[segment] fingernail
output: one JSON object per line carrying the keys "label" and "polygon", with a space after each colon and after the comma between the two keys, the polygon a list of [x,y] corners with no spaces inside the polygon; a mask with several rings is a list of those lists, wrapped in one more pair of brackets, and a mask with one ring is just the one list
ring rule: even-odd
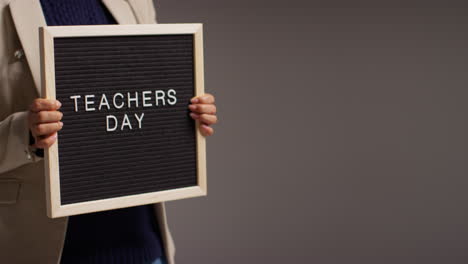
{"label": "fingernail", "polygon": [[56,103],[57,107],[61,107],[62,104],[58,101],[56,101]]}
{"label": "fingernail", "polygon": [[189,109],[194,110],[197,108],[195,105],[189,105],[189,107],[188,105]]}
{"label": "fingernail", "polygon": [[193,118],[198,118],[198,115],[194,113],[190,113],[190,116]]}
{"label": "fingernail", "polygon": [[193,103],[198,103],[199,99],[198,101],[198,98],[192,98],[191,101]]}
{"label": "fingernail", "polygon": [[63,122],[60,121],[59,123],[60,127],[63,127]]}

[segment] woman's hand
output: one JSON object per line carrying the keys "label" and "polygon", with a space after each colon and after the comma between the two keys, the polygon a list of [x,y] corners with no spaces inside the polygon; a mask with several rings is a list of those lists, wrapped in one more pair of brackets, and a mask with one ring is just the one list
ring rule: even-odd
{"label": "woman's hand", "polygon": [[64,124],[60,121],[64,115],[61,112],[57,111],[61,106],[61,103],[57,100],[51,100],[39,98],[34,100],[30,107],[28,120],[31,133],[35,139],[35,143],[32,147],[41,148],[47,148],[51,146],[56,140],[57,136],[57,131],[61,130]]}
{"label": "woman's hand", "polygon": [[213,95],[206,93],[205,94],[198,96],[192,98],[189,107],[191,111],[190,116],[194,119],[200,121],[200,131],[204,136],[208,136],[213,135],[214,129],[210,125],[217,123],[216,106],[214,105],[215,99]]}

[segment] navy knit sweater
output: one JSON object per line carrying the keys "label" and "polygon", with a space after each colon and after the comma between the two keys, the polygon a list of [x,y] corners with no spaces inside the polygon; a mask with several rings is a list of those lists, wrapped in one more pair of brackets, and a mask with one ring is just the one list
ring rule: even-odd
{"label": "navy knit sweater", "polygon": [[[70,216],[66,236],[61,263],[66,264],[75,263],[124,264],[142,264],[153,260],[163,255],[162,245],[158,227],[154,225],[155,221],[151,205],[147,205],[121,209],[74,216]],[[105,24],[116,24],[115,20],[99,0],[40,0],[45,17],[48,25],[82,25]]]}

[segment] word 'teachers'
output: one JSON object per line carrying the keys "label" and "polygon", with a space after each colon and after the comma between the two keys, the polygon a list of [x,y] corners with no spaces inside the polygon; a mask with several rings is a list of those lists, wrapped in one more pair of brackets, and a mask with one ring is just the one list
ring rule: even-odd
{"label": "word 'teachers'", "polygon": [[[74,108],[75,112],[84,111],[89,112],[105,110],[118,109],[146,108],[153,107],[157,107],[169,105],[174,105],[177,103],[176,92],[173,88],[166,91],[160,90],[135,92],[119,93],[120,92],[115,93],[110,96],[104,93],[98,96],[93,94],[83,95],[73,95],[69,98],[74,101]],[[126,112],[123,116],[120,123],[118,118],[114,115],[106,115],[106,131],[110,132],[118,130],[130,129],[129,130],[135,129],[131,124],[130,119],[135,118],[138,123],[138,128],[141,129],[144,116],[144,111],[139,114],[135,113],[133,117],[129,116]],[[84,104],[84,108],[79,108],[79,102]]]}

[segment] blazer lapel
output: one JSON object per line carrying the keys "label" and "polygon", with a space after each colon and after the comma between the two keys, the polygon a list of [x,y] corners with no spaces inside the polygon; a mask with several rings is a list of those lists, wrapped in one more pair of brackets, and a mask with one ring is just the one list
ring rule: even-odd
{"label": "blazer lapel", "polygon": [[102,1],[107,8],[111,13],[120,25],[121,24],[136,24],[138,23],[135,17],[134,11],[128,2],[128,0],[102,0]]}
{"label": "blazer lapel", "polygon": [[9,4],[13,21],[24,51],[34,82],[38,95],[41,95],[40,57],[39,40],[39,27],[46,26],[46,23],[39,0],[11,0]]}
{"label": "blazer lapel", "polygon": [[[41,95],[41,75],[39,35],[39,27],[47,25],[40,2],[39,0],[11,0],[9,6],[15,27],[22,45],[34,82],[35,87],[38,95]],[[109,10],[119,24],[135,24],[137,23],[133,9],[126,0],[102,0],[107,9]]]}

